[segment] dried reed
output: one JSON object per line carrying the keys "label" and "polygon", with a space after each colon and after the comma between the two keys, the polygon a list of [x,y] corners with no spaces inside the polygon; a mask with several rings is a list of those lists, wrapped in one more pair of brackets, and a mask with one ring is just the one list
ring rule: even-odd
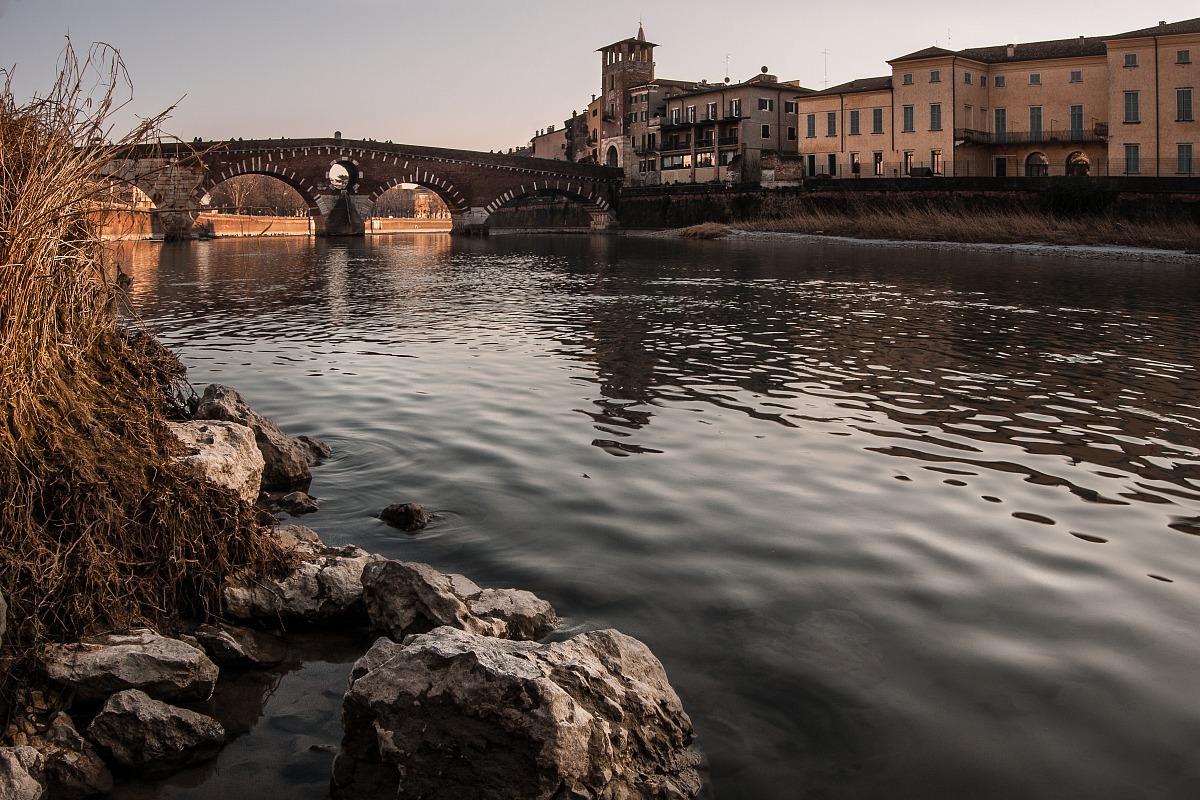
{"label": "dried reed", "polygon": [[130,85],[117,51],[104,45],[92,47],[82,62],[68,44],[55,85],[47,95],[18,105],[6,70],[0,100],[0,424],[0,586],[9,605],[9,627],[0,652],[7,675],[20,677],[34,662],[30,656],[40,642],[146,622],[168,628],[183,615],[203,617],[218,612],[220,582],[234,567],[276,567],[281,557],[262,534],[253,509],[232,494],[188,477],[171,461],[179,446],[166,425],[171,391],[183,385],[183,366],[149,335],[119,324],[113,311],[120,290],[106,272],[96,207],[110,189],[101,167],[154,135],[163,117],[147,120],[113,142],[110,119],[119,106],[117,93]]}

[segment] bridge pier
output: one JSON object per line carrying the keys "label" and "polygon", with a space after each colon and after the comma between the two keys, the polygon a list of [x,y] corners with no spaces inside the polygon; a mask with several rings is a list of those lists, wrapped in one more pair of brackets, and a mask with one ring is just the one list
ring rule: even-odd
{"label": "bridge pier", "polygon": [[609,211],[601,210],[588,209],[590,217],[590,233],[607,233],[615,230],[616,224],[612,214]]}
{"label": "bridge pier", "polygon": [[315,197],[318,213],[315,219],[315,234],[319,236],[365,236],[364,221],[372,216],[374,204],[370,198],[362,195],[353,195],[344,190],[336,194],[320,194]]}
{"label": "bridge pier", "polygon": [[485,207],[472,207],[465,212],[452,212],[452,234],[471,236],[487,236],[489,229],[487,223],[490,215]]}

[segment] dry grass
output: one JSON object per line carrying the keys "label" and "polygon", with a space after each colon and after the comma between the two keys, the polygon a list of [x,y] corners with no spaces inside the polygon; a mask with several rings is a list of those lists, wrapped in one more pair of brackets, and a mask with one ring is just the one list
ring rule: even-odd
{"label": "dry grass", "polygon": [[180,388],[184,373],[178,361],[149,335],[119,326],[114,311],[121,292],[106,270],[95,204],[109,190],[100,166],[153,134],[160,119],[149,120],[114,143],[108,125],[124,75],[118,53],[107,47],[93,48],[82,62],[68,46],[58,81],[48,95],[19,106],[6,77],[0,99],[0,425],[0,586],[9,605],[9,629],[0,652],[9,675],[20,676],[39,642],[147,622],[167,628],[182,615],[205,616],[219,611],[219,584],[234,566],[276,566],[281,558],[260,531],[253,509],[231,493],[184,476],[171,459],[178,446],[166,426],[172,388]]}
{"label": "dry grass", "polygon": [[1200,223],[1193,219],[1132,219],[1114,214],[1084,215],[1070,218],[1016,209],[1009,211],[931,208],[894,203],[883,207],[866,207],[836,211],[793,209],[775,218],[737,222],[736,227],[746,230],[803,233],[870,239],[999,243],[1041,243],[1063,245],[1113,245],[1181,250],[1200,250]]}
{"label": "dry grass", "polygon": [[730,229],[727,225],[710,222],[706,222],[681,229],[679,233],[683,238],[704,239],[714,239],[719,238],[728,234]]}

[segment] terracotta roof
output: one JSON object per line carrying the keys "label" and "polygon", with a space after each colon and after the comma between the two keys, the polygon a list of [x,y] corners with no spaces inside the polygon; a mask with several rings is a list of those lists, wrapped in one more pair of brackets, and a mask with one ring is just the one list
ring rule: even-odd
{"label": "terracotta roof", "polygon": [[806,95],[798,96],[817,96],[840,95],[890,89],[892,85],[892,76],[883,76],[882,77],[864,78],[855,79],[851,81]]}
{"label": "terracotta roof", "polygon": [[907,61],[921,60],[922,59],[956,55],[955,51],[949,50],[941,47],[933,46],[888,61],[887,63],[897,63]]}
{"label": "terracotta roof", "polygon": [[1153,27],[1114,35],[1102,38],[1109,39],[1119,39],[1138,38],[1161,35],[1200,33],[1200,18],[1187,20],[1171,23],[1162,23]]}
{"label": "terracotta roof", "polygon": [[1007,45],[967,49],[959,52],[959,55],[977,61],[990,64],[1101,55],[1105,55],[1107,51],[1102,37],[1081,37],[1069,39],[1016,44],[1012,46],[1013,54],[1009,55]]}

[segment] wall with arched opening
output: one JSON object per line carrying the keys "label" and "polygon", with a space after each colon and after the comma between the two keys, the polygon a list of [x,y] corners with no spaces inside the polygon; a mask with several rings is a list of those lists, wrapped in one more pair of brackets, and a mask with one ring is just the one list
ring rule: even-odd
{"label": "wall with arched opening", "polygon": [[572,191],[553,189],[542,189],[515,196],[488,207],[490,214],[487,223],[490,228],[507,229],[586,229],[594,227],[596,216],[609,213],[608,204],[593,197],[589,198]]}
{"label": "wall with arched opening", "polygon": [[226,237],[293,235],[309,235],[312,231],[311,217],[316,213],[316,203],[293,182],[274,172],[254,171],[248,170],[225,178],[207,183],[203,194],[199,201],[200,211],[195,223],[198,234],[203,236]]}
{"label": "wall with arched opening", "polygon": [[157,200],[143,188],[134,183],[115,176],[106,176],[103,180],[100,195],[97,199],[97,210],[102,238],[109,240],[129,240],[150,239],[155,237],[155,211],[162,198]]}

